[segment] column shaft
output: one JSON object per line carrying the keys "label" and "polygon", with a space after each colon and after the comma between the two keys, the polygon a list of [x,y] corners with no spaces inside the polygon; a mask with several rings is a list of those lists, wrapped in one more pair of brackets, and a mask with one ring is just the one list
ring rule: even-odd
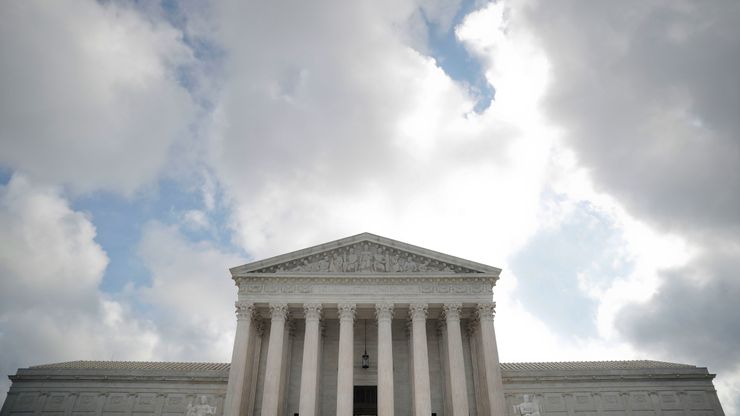
{"label": "column shaft", "polygon": [[416,416],[431,416],[431,401],[429,369],[426,328],[427,304],[410,304],[410,313],[412,320],[412,332],[414,379],[414,408]]}
{"label": "column shaft", "polygon": [[320,321],[322,306],[321,304],[304,304],[305,320],[305,330],[303,352],[301,377],[299,407],[299,414],[302,416],[314,416],[316,411],[317,396],[319,349],[319,336]]}
{"label": "column shaft", "polygon": [[264,326],[262,320],[255,320],[252,326],[254,327],[252,332],[253,338],[250,342],[253,346],[250,371],[252,375],[250,384],[246,386],[248,394],[247,395],[248,398],[242,407],[242,414],[248,416],[252,416],[254,412],[257,392],[257,384],[263,340],[264,332]]}
{"label": "column shaft", "polygon": [[444,382],[444,415],[452,415],[451,389],[449,373],[450,375],[449,357],[447,343],[447,332],[445,320],[438,320],[437,330],[438,340],[438,346],[440,353],[441,371]]}
{"label": "column shaft", "polygon": [[353,412],[353,393],[354,389],[353,370],[353,328],[355,316],[355,304],[338,304],[340,325],[338,356],[337,391],[337,407],[336,416],[352,416]]}
{"label": "column shaft", "polygon": [[251,368],[250,339],[250,334],[252,331],[252,321],[254,313],[254,305],[246,302],[238,301],[235,303],[237,318],[237,326],[227,388],[225,405],[224,406],[224,416],[239,416],[243,401],[247,398],[247,390],[244,388],[250,384],[251,374],[248,370]]}
{"label": "column shaft", "polygon": [[392,338],[392,330],[393,304],[376,304],[376,315],[378,327],[378,416],[394,416],[394,388],[393,365]]}
{"label": "column shaft", "polygon": [[266,368],[263,387],[263,392],[261,416],[278,416],[280,393],[280,383],[282,372],[283,345],[284,341],[285,322],[287,317],[287,304],[270,304],[271,314],[272,314],[268,350],[266,360]]}
{"label": "column shaft", "polygon": [[502,381],[493,319],[495,311],[495,302],[478,304],[477,310],[482,343],[485,347],[481,353],[486,381],[486,386],[489,408],[491,416],[504,416],[507,414],[503,390],[503,385]]}
{"label": "column shaft", "polygon": [[459,303],[444,304],[444,310],[446,322],[447,336],[447,346],[449,365],[449,373],[451,389],[452,412],[453,416],[468,416],[468,401],[463,352],[462,338],[460,324],[460,312],[462,305]]}
{"label": "column shaft", "polygon": [[471,356],[473,364],[474,376],[474,381],[476,384],[476,404],[479,415],[490,415],[490,410],[488,393],[486,379],[485,367],[483,359],[483,354],[485,347],[482,343],[482,338],[479,330],[480,326],[477,317],[469,324],[470,341],[471,347]]}

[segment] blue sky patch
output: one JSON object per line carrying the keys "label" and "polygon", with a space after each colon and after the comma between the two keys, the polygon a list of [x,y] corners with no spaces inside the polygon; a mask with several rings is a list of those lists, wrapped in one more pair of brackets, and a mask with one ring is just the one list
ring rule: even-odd
{"label": "blue sky patch", "polygon": [[475,0],[463,0],[449,28],[444,28],[437,24],[428,20],[422,10],[422,14],[428,29],[428,42],[431,53],[440,68],[451,78],[466,85],[471,93],[477,100],[474,111],[480,113],[486,110],[495,98],[495,89],[487,81],[481,62],[471,55],[455,35],[455,29],[467,15],[481,7],[480,2]]}
{"label": "blue sky patch", "polygon": [[[151,221],[158,221],[167,224],[181,224],[186,210],[199,210],[205,212],[200,193],[191,188],[187,189],[180,184],[170,180],[162,180],[156,189],[142,194],[131,200],[106,192],[98,192],[79,198],[71,203],[74,209],[86,212],[91,216],[97,232],[96,240],[106,252],[110,260],[101,285],[101,290],[110,294],[118,292],[128,283],[139,285],[148,283],[151,278],[149,271],[139,258],[137,250],[144,226]],[[191,242],[206,240],[229,251],[243,252],[231,242],[231,234],[227,226],[227,213],[225,208],[218,206],[206,214],[210,225],[205,228],[191,228],[184,226],[179,227],[180,232]]]}
{"label": "blue sky patch", "polygon": [[580,202],[576,208],[557,228],[544,230],[535,235],[511,260],[512,272],[519,278],[515,296],[534,314],[562,333],[582,337],[596,335],[595,319],[598,302],[579,289],[578,274],[585,275],[591,285],[604,288],[614,279],[628,273],[633,266],[629,261],[612,263],[609,259],[620,258],[619,248],[623,246],[622,235],[609,218],[586,202]]}

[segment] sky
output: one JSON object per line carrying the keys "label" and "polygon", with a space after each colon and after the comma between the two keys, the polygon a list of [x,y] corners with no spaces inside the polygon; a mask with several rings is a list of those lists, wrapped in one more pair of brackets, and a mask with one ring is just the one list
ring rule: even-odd
{"label": "sky", "polygon": [[[236,290],[227,268],[366,231],[504,269],[494,294],[501,361],[655,359],[708,367],[727,415],[740,416],[740,87],[740,3],[676,1],[414,0],[287,2],[195,1],[127,2],[111,1],[0,1],[0,374],[13,374],[18,367],[77,359],[116,360],[229,361],[234,338]],[[0,399],[4,399],[10,381],[1,380]]]}

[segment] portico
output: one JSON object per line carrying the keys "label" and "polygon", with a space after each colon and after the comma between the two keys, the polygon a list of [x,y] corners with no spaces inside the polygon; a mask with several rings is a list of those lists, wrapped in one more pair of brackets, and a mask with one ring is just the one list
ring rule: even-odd
{"label": "portico", "polygon": [[[492,290],[500,273],[499,269],[366,233],[314,247],[233,268],[232,275],[239,289],[237,303],[237,329],[224,409],[226,415],[301,416],[374,414],[382,416],[405,415],[506,415],[495,335]],[[370,358],[368,368],[362,368],[361,357],[366,347]],[[374,409],[366,400],[376,392],[377,402]]]}

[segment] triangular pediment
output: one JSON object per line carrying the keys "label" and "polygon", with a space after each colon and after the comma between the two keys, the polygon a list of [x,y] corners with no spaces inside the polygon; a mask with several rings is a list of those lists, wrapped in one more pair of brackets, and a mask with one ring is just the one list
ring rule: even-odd
{"label": "triangular pediment", "polygon": [[378,273],[411,274],[468,274],[481,273],[497,275],[502,271],[497,268],[448,255],[372,234],[365,233],[232,268],[231,272],[234,277],[246,275],[263,274],[348,274],[361,273],[365,274]]}

